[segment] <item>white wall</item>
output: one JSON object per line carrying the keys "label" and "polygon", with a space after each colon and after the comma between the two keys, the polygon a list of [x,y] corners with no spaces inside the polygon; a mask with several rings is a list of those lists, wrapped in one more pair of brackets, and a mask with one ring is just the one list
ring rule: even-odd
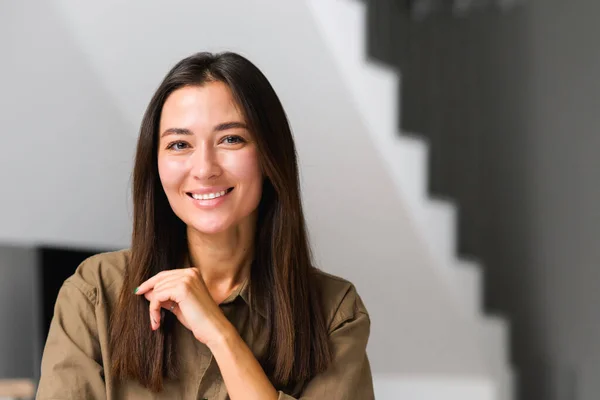
{"label": "white wall", "polygon": [[112,248],[126,245],[129,240],[129,230],[127,202],[127,185],[130,173],[136,126],[125,118],[99,78],[95,75],[90,62],[60,19],[51,2],[0,2],[0,47],[2,51],[2,62],[0,68],[0,108],[0,122],[3,147],[0,172],[0,181],[3,185],[0,212],[0,242],[29,245],[33,243],[66,244]]}
{"label": "white wall", "polygon": [[0,4],[0,46],[8,52],[7,63],[0,64],[1,85],[0,106],[12,112],[0,115],[3,139],[14,149],[1,160],[0,179],[10,191],[0,206],[0,241],[30,244],[41,243],[118,247],[127,243],[130,225],[126,195],[135,137],[144,107],[168,68],[182,57],[196,51],[230,49],[246,55],[258,65],[270,79],[288,111],[300,153],[305,204],[316,257],[323,269],[354,281],[372,315],[373,325],[369,351],[375,373],[424,375],[439,374],[478,376],[485,374],[478,335],[432,263],[386,173],[351,102],[328,51],[316,32],[311,16],[302,2],[259,1],[185,2],[167,8],[143,1],[82,3],[74,0],[40,2],[34,6],[22,3]]}

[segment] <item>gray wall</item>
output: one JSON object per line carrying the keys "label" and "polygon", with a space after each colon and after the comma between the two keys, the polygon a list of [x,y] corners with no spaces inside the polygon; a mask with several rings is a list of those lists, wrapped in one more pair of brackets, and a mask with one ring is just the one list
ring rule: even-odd
{"label": "gray wall", "polygon": [[370,52],[374,57],[399,66],[402,71],[402,95],[401,126],[405,131],[425,135],[431,142],[431,193],[435,196],[448,196],[459,201],[460,209],[460,253],[481,258],[486,268],[486,303],[489,312],[509,314],[513,325],[513,358],[521,375],[520,399],[600,399],[600,351],[597,341],[600,336],[600,247],[596,243],[600,235],[600,51],[598,45],[600,34],[600,3],[592,0],[527,0],[523,6],[506,13],[490,12],[475,13],[463,18],[437,16],[418,23],[406,18],[406,12],[394,1],[370,1]]}
{"label": "gray wall", "polygon": [[598,243],[600,236],[600,106],[600,3],[592,0],[577,0],[566,2],[558,0],[533,1],[529,34],[531,59],[529,110],[526,129],[529,145],[527,149],[531,160],[527,179],[532,189],[530,194],[531,244],[530,259],[532,283],[531,302],[537,314],[536,322],[541,348],[551,359],[552,364],[561,370],[572,371],[578,381],[579,399],[596,399],[600,397],[600,345],[600,247]]}
{"label": "gray wall", "polygon": [[36,335],[40,327],[39,309],[37,303],[39,299],[38,294],[36,266],[37,262],[35,250],[31,248],[0,246],[0,378],[18,378],[33,377],[38,365],[38,356],[40,349],[39,339]]}

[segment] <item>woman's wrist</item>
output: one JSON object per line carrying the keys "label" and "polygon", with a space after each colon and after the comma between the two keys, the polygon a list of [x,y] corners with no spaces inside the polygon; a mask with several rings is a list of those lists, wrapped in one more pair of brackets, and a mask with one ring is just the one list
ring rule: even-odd
{"label": "woman's wrist", "polygon": [[228,327],[219,330],[219,334],[215,335],[211,341],[206,343],[220,368],[224,380],[231,398],[232,399],[249,399],[276,400],[278,397],[278,393],[271,383],[249,347],[244,341],[233,325],[228,320]]}
{"label": "woman's wrist", "polygon": [[215,333],[212,337],[207,340],[205,344],[211,351],[214,354],[220,350],[231,344],[234,339],[239,336],[238,332],[228,319],[223,316],[223,319],[215,324]]}

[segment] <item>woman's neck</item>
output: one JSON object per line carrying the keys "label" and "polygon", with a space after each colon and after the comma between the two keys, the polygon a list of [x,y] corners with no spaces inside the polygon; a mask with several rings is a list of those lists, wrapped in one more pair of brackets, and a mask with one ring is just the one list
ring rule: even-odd
{"label": "woman's neck", "polygon": [[205,283],[213,298],[222,300],[250,275],[250,267],[253,257],[255,228],[253,224],[240,224],[227,231],[212,235],[204,234],[188,227],[188,245],[190,253],[190,260],[191,266],[198,268]]}

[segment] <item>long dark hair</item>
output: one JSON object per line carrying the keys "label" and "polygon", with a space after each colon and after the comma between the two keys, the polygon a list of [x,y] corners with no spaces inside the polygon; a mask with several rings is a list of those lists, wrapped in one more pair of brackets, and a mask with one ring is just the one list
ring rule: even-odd
{"label": "long dark hair", "polygon": [[244,57],[230,52],[215,54],[203,52],[183,59],[170,70],[151,99],[142,121],[133,174],[133,196],[134,214],[131,255],[118,305],[111,318],[110,341],[113,374],[117,380],[133,379],[154,391],[161,391],[165,378],[177,379],[177,369],[173,328],[178,321],[168,312],[160,330],[151,332],[148,308],[145,298],[132,295],[136,286],[162,270],[182,267],[188,254],[186,226],[172,211],[160,182],[157,163],[159,121],[164,103],[171,93],[184,86],[200,86],[209,82],[219,81],[228,85],[255,138],[265,179],[259,208],[255,245],[255,257],[251,270],[251,298],[264,302],[267,312],[267,327],[270,333],[267,352],[259,361],[275,387],[283,387],[305,382],[329,366],[331,359],[326,325],[314,276],[300,195],[296,150],[284,110],[273,88],[259,69]]}

